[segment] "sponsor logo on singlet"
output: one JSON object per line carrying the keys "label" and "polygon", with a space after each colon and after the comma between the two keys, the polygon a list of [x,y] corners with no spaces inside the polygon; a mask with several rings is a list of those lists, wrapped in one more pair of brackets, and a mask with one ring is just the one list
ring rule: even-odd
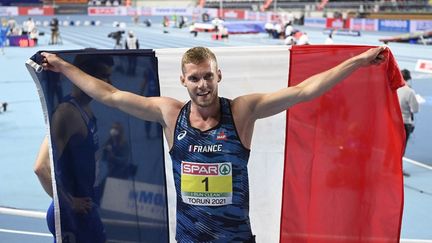
{"label": "sponsor logo on singlet", "polygon": [[177,137],[177,140],[181,140],[186,136],[187,132],[188,131],[184,130],[180,132]]}
{"label": "sponsor logo on singlet", "polygon": [[218,134],[217,133],[216,140],[227,140],[227,137],[223,130]]}
{"label": "sponsor logo on singlet", "polygon": [[232,203],[232,195],[233,191],[232,180],[232,165],[230,162],[212,163],[202,163],[182,161],[181,168],[181,187],[182,201],[187,204],[206,206],[218,206],[227,205]]}

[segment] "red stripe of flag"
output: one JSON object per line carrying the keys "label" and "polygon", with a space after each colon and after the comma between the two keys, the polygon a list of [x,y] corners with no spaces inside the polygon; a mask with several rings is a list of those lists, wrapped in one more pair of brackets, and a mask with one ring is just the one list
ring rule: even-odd
{"label": "red stripe of flag", "polygon": [[[404,139],[404,130],[396,90],[404,83],[393,55],[387,50],[387,62],[378,66],[364,67],[359,69],[324,95],[312,101],[296,105],[287,112],[285,161],[280,242],[311,243],[332,242],[399,242],[403,202],[403,180],[401,164]],[[310,76],[328,69],[353,56],[371,48],[366,46],[295,46],[291,49],[289,85],[294,86]]]}

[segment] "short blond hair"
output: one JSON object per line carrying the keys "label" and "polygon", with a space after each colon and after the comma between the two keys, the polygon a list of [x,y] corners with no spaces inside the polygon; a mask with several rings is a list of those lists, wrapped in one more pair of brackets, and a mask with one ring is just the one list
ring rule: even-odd
{"label": "short blond hair", "polygon": [[181,66],[183,74],[185,73],[185,65],[190,63],[198,65],[199,64],[205,61],[210,60],[214,61],[217,69],[217,66],[218,68],[217,61],[215,54],[208,48],[204,47],[193,47],[186,51],[183,55],[181,63]]}

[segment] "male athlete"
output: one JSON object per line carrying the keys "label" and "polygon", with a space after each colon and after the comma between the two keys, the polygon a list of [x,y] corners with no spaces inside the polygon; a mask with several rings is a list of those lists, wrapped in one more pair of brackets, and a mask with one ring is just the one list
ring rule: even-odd
{"label": "male athlete", "polygon": [[167,97],[145,97],[119,90],[105,82],[86,74],[71,64],[50,53],[41,53],[44,57],[43,67],[48,70],[62,73],[81,89],[96,100],[109,106],[114,107],[144,120],[159,122],[163,126],[172,159],[177,197],[177,217],[176,240],[180,242],[255,242],[250,226],[249,215],[249,195],[247,166],[255,121],[281,112],[298,103],[310,100],[321,95],[360,67],[381,64],[385,59],[382,53],[386,47],[372,48],[343,62],[335,67],[311,77],[296,86],[285,88],[272,93],[258,93],[241,96],[231,100],[218,96],[218,85],[222,77],[215,55],[206,47],[193,47],[182,56],[180,81],[188,92],[191,100],[186,103]]}

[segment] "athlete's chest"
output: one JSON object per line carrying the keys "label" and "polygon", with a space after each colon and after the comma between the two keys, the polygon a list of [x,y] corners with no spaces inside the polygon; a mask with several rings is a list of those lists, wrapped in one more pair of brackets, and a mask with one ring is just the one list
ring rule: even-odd
{"label": "athlete's chest", "polygon": [[176,138],[176,142],[179,148],[184,151],[195,154],[196,153],[224,153],[229,152],[230,148],[236,144],[238,140],[235,132],[231,129],[222,126],[208,131],[203,132],[196,129],[191,129],[187,127],[179,129]]}

